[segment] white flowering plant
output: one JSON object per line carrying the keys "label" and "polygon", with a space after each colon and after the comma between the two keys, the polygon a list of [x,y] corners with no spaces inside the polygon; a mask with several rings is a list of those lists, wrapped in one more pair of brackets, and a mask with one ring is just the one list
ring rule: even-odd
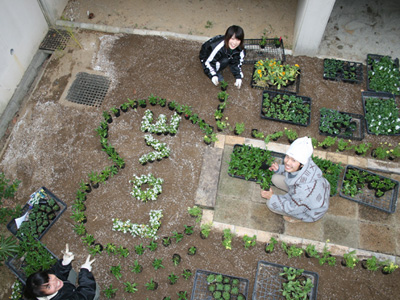
{"label": "white flowering plant", "polygon": [[[133,184],[131,195],[137,199],[147,203],[148,199],[153,201],[157,200],[157,196],[162,193],[162,185],[164,181],[162,178],[156,178],[153,174],[149,173],[151,174],[145,175],[144,174],[139,177],[135,175],[134,176],[133,180],[129,181]],[[143,184],[147,184],[150,186],[146,190],[142,190],[141,187]]]}
{"label": "white flowering plant", "polygon": [[129,220],[123,221],[119,220],[118,218],[112,219],[113,223],[113,230],[125,233],[130,233],[134,237],[138,236],[140,237],[154,239],[159,238],[156,236],[157,232],[161,225],[161,218],[163,217],[162,210],[152,210],[149,212],[150,220],[148,225],[144,224],[139,224],[133,223]]}
{"label": "white flowering plant", "polygon": [[170,148],[165,144],[167,143],[162,143],[151,135],[145,135],[145,141],[147,145],[152,147],[155,151],[142,155],[139,159],[140,164],[145,164],[149,161],[153,162],[153,161],[157,160],[161,160],[163,158],[169,157],[170,153]]}
{"label": "white flowering plant", "polygon": [[153,112],[150,110],[146,110],[142,119],[141,126],[141,132],[159,133],[157,134],[166,133],[176,134],[177,131],[181,120],[181,118],[175,111],[172,117],[169,124],[167,124],[167,118],[164,114],[160,114],[155,123],[153,125]]}
{"label": "white flowering plant", "polygon": [[368,73],[369,84],[369,88],[374,91],[389,92],[398,95],[400,94],[400,73],[398,60],[394,61],[389,56],[385,56],[379,57],[368,56],[368,66],[370,66]]}
{"label": "white flowering plant", "polygon": [[373,134],[380,135],[392,135],[400,133],[400,123],[399,112],[394,98],[383,99],[379,98],[371,97],[369,98],[365,98],[365,119],[367,123],[368,130]]}

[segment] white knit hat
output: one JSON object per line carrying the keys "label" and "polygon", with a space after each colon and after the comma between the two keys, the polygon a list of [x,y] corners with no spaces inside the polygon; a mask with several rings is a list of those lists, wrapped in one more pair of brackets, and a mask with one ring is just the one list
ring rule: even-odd
{"label": "white knit hat", "polygon": [[306,137],[302,137],[295,140],[290,146],[286,153],[286,155],[287,155],[293,158],[305,166],[311,157],[313,150],[312,142],[311,138]]}

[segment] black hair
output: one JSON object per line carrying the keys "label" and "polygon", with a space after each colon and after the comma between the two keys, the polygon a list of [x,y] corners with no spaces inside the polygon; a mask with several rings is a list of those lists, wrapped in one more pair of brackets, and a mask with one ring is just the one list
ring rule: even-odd
{"label": "black hair", "polygon": [[47,284],[49,281],[49,274],[50,274],[49,270],[45,270],[47,271],[43,271],[32,274],[27,278],[26,282],[26,286],[24,292],[24,297],[27,299],[37,299],[37,297],[42,297],[46,296],[46,295],[43,289],[43,285]]}
{"label": "black hair", "polygon": [[234,34],[235,36],[235,37],[241,41],[240,45],[238,46],[242,49],[244,49],[244,33],[243,29],[239,26],[235,25],[231,25],[226,31],[224,40],[225,42],[225,46],[226,48],[230,47],[228,45],[229,40],[231,39]]}

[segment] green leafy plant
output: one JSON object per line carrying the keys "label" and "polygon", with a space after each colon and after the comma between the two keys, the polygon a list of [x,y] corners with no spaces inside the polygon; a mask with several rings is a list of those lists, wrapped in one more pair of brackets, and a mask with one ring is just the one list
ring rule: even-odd
{"label": "green leafy plant", "polygon": [[142,243],[141,244],[134,247],[135,249],[136,254],[141,255],[143,254],[145,249]]}
{"label": "green leafy plant", "polygon": [[157,242],[153,240],[153,242],[152,240],[148,246],[147,244],[147,248],[149,248],[151,252],[152,251],[156,251],[156,250],[158,246]]}
{"label": "green leafy plant", "polygon": [[147,290],[155,291],[153,290],[157,289],[158,285],[159,284],[152,279],[154,278],[151,278],[149,282],[145,284]]}
{"label": "green leafy plant", "polygon": [[229,94],[225,91],[221,91],[217,94],[217,98],[222,102],[222,101],[226,101],[228,98]]}
{"label": "green leafy plant", "polygon": [[174,238],[176,243],[178,243],[183,239],[184,235],[181,233],[176,232],[178,231],[173,231],[173,235],[172,238]]}
{"label": "green leafy plant", "polygon": [[336,262],[336,258],[335,257],[330,254],[332,253],[328,250],[327,243],[330,241],[328,240],[327,240],[324,246],[323,251],[319,259],[319,264],[322,265],[326,263],[328,263],[329,266],[335,266]]}
{"label": "green leafy plant", "polygon": [[138,274],[142,272],[143,268],[143,266],[139,264],[138,260],[136,260],[134,261],[134,265],[135,266],[131,267],[131,272]]}
{"label": "green leafy plant", "polygon": [[171,285],[175,284],[177,281],[179,277],[172,272],[168,277],[168,279]]}
{"label": "green leafy plant", "polygon": [[16,239],[12,236],[7,237],[7,239],[4,235],[0,235],[0,266],[1,266],[3,261],[4,261],[10,256],[11,256],[15,255],[18,251],[18,247]]}
{"label": "green leafy plant", "polygon": [[131,282],[133,283],[129,282],[124,282],[125,287],[124,290],[125,292],[133,294],[134,293],[138,291],[137,287],[137,283]]}
{"label": "green leafy plant", "polygon": [[294,246],[296,245],[291,245],[289,248],[285,242],[282,242],[281,246],[284,251],[285,251],[288,256],[288,258],[297,257],[301,256],[302,255],[304,250],[301,248]]}
{"label": "green leafy plant", "polygon": [[192,208],[190,207],[188,207],[188,211],[189,215],[196,218],[196,222],[200,222],[201,220],[202,214],[202,210],[201,208],[197,206],[193,206]]}
{"label": "green leafy plant", "polygon": [[337,137],[327,136],[323,141],[318,144],[319,147],[324,147],[322,148],[326,149],[332,146],[336,143]]}
{"label": "green leafy plant", "polygon": [[197,248],[195,246],[191,246],[188,250],[188,254],[191,255],[195,255],[197,251]]}
{"label": "green leafy plant", "polygon": [[232,239],[234,235],[229,228],[223,230],[223,236],[222,245],[226,248],[224,249],[231,250],[232,248]]}
{"label": "green leafy plant", "polygon": [[308,254],[308,257],[313,258],[313,257],[315,258],[319,258],[318,251],[316,250],[315,245],[309,244],[308,244],[305,250],[307,256]]}
{"label": "green leafy plant", "polygon": [[275,245],[279,242],[273,237],[271,237],[265,248],[265,251],[268,253],[272,253],[274,250]]}
{"label": "green leafy plant", "polygon": [[179,254],[175,253],[174,255],[173,253],[172,260],[174,266],[178,266],[180,264],[181,260],[181,256]]}
{"label": "green leafy plant", "polygon": [[298,64],[292,65],[284,65],[280,60],[272,59],[266,59],[257,61],[254,66],[253,80],[256,86],[261,87],[275,86],[278,90],[286,86],[290,83],[294,82],[300,73],[299,66]]}
{"label": "green leafy plant", "polygon": [[245,249],[249,249],[250,247],[254,247],[256,244],[256,239],[257,239],[256,235],[254,235],[251,237],[246,234],[245,234],[243,238],[244,245]]}
{"label": "green leafy plant", "polygon": [[156,257],[153,261],[152,266],[153,266],[155,270],[157,270],[161,268],[165,268],[162,263],[162,259],[158,259]]}
{"label": "green leafy plant", "polygon": [[365,261],[365,265],[368,270],[373,271],[377,271],[379,269],[380,265],[379,261],[377,259],[375,256],[371,256],[373,257],[369,258]]}
{"label": "green leafy plant", "polygon": [[244,123],[236,123],[235,126],[235,134],[239,135],[243,133],[245,129],[245,127]]}
{"label": "green leafy plant", "polygon": [[190,269],[186,269],[182,271],[184,272],[181,274],[184,279],[186,280],[190,279],[190,278],[192,275],[192,273]]}
{"label": "green leafy plant", "polygon": [[367,59],[368,66],[370,66],[368,73],[369,85],[369,89],[380,92],[387,92],[392,93],[396,95],[400,95],[400,71],[398,65],[388,56],[384,56],[375,59],[374,57],[368,56]]}
{"label": "green leafy plant", "polygon": [[128,257],[130,253],[128,248],[122,247],[124,246],[120,246],[116,249],[116,253],[119,254],[120,257],[124,257],[124,258]]}
{"label": "green leafy plant", "polygon": [[394,272],[399,266],[391,261],[387,260],[387,261],[382,262],[382,272],[387,273],[385,274],[390,274]]}
{"label": "green leafy plant", "polygon": [[184,225],[185,228],[184,231],[185,234],[189,235],[193,234],[194,228],[193,226]]}
{"label": "green leafy plant", "polygon": [[209,235],[211,231],[212,225],[212,223],[205,223],[200,226],[200,235],[204,238],[208,238]]}
{"label": "green leafy plant", "polygon": [[347,141],[343,139],[339,139],[337,142],[337,152],[341,152],[347,150],[351,150],[355,146],[351,145],[351,140],[347,140]]}
{"label": "green leafy plant", "polygon": [[187,300],[188,298],[187,291],[180,291],[176,294],[178,295],[178,300]]}
{"label": "green leafy plant", "polygon": [[353,251],[346,253],[343,256],[343,261],[345,266],[350,268],[353,269],[359,261],[359,260],[356,256],[356,252],[354,249]]}
{"label": "green leafy plant", "polygon": [[371,148],[372,144],[370,143],[362,143],[354,147],[355,152],[359,155],[363,155],[363,157],[370,148]]}
{"label": "green leafy plant", "polygon": [[105,246],[105,250],[109,255],[114,254],[118,253],[117,252],[117,246],[116,248],[115,244],[111,243],[107,243]]}
{"label": "green leafy plant", "polygon": [[121,266],[120,264],[116,266],[111,266],[110,269],[111,273],[114,275],[117,280],[119,280],[122,276],[121,270]]}
{"label": "green leafy plant", "polygon": [[284,128],[284,133],[288,139],[289,141],[293,141],[297,139],[298,135],[298,134],[295,130],[287,129],[289,128]]}
{"label": "green leafy plant", "polygon": [[116,293],[118,290],[118,288],[113,288],[112,284],[110,284],[107,288],[103,290],[103,292],[107,299],[109,299],[113,298],[116,294]]}

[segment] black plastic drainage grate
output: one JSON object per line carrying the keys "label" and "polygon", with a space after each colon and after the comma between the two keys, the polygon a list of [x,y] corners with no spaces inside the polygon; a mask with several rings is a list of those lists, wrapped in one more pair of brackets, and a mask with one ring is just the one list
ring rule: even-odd
{"label": "black plastic drainage grate", "polygon": [[104,99],[109,87],[110,82],[108,78],[100,75],[90,74],[82,72],[78,73],[67,94],[66,99],[72,102],[96,107],[100,107]]}
{"label": "black plastic drainage grate", "polygon": [[70,36],[68,32],[64,30],[62,30],[50,29],[45,37],[39,47],[39,49],[44,50],[48,50],[52,51],[59,50],[64,50],[70,38]]}

